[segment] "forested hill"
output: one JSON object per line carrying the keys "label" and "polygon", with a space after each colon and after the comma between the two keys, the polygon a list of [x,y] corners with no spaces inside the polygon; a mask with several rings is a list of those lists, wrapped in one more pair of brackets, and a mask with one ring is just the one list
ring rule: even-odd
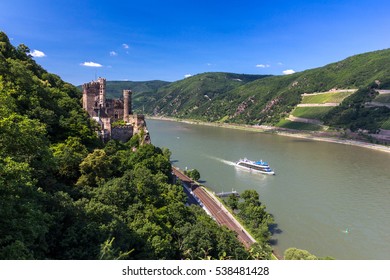
{"label": "forested hill", "polygon": [[390,117],[389,111],[387,107],[373,108],[365,108],[365,103],[373,100],[378,95],[374,89],[390,89],[390,49],[389,49],[352,56],[344,60],[318,68],[283,76],[255,77],[253,81],[245,79],[245,75],[237,76],[233,74],[211,73],[197,75],[171,84],[159,89],[155,94],[146,94],[138,97],[138,102],[134,104],[139,111],[154,115],[196,119],[214,122],[226,122],[252,124],[268,124],[275,125],[290,114],[297,104],[301,102],[303,93],[325,92],[334,89],[360,89],[345,99],[340,106],[335,107],[322,120],[328,125],[356,130],[360,128],[375,131],[381,127]]}
{"label": "forested hill", "polygon": [[[106,81],[106,94],[107,98],[122,98],[122,91],[125,89],[131,89],[134,97],[140,94],[152,94],[162,87],[170,84],[170,82],[158,80],[153,80],[151,81]],[[78,87],[81,89],[81,86]]]}
{"label": "forested hill", "polygon": [[21,45],[16,48],[11,45],[6,34],[0,32],[0,259],[216,259],[236,259],[269,258],[272,250],[267,243],[269,236],[267,215],[261,205],[265,221],[255,224],[261,231],[260,242],[248,252],[230,230],[219,226],[199,207],[185,207],[185,195],[180,185],[172,183],[171,166],[169,159],[170,152],[149,144],[140,146],[139,139],[136,135],[127,144],[113,141],[103,144],[97,139],[93,124],[81,106],[81,93],[76,87],[64,82],[57,76],[46,71],[31,58],[28,47]]}
{"label": "forested hill", "polygon": [[204,104],[216,99],[220,96],[230,91],[248,83],[270,76],[271,75],[254,75],[214,72],[209,72],[192,76],[170,84],[158,89],[157,91],[151,94],[135,94],[134,105],[135,109],[139,111],[142,109],[145,113],[151,114],[168,115],[182,117],[196,116],[202,112],[199,108]]}

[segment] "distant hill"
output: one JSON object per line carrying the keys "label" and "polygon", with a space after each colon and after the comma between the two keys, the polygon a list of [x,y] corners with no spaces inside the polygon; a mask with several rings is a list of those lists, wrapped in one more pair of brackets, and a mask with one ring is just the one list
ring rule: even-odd
{"label": "distant hill", "polygon": [[253,75],[215,72],[213,73],[206,73],[200,74],[172,83],[161,88],[155,94],[141,95],[137,95],[137,99],[134,103],[135,110],[144,110],[147,114],[166,115],[181,117],[196,117],[201,116],[202,112],[199,108],[224,94],[241,86],[259,79],[271,76],[269,75]]}
{"label": "distant hill", "polygon": [[150,81],[107,81],[106,86],[106,92],[107,98],[117,98],[122,96],[122,89],[132,89],[133,94],[148,93],[155,93],[158,89],[162,87],[170,84],[170,82],[163,81],[157,80]]}
{"label": "distant hill", "polygon": [[268,124],[275,125],[288,116],[293,109],[302,101],[301,93],[325,92],[334,89],[358,89],[356,92],[344,99],[342,103],[331,110],[323,118],[325,124],[334,127],[349,128],[353,130],[366,129],[375,132],[390,118],[390,109],[386,107],[366,108],[365,103],[373,100],[378,94],[374,89],[390,89],[390,49],[355,55],[341,61],[317,68],[283,76],[269,76],[243,75],[227,73],[204,73],[169,84],[150,94],[138,94],[134,105],[135,109],[153,115],[197,119],[205,121],[253,124]]}

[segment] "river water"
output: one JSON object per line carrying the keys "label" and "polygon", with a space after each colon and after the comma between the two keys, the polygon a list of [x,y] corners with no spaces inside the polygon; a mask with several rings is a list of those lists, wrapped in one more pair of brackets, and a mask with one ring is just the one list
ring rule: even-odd
{"label": "river water", "polygon": [[[275,251],[281,256],[286,248],[294,247],[304,249],[320,257],[330,256],[339,259],[390,259],[390,154],[353,146],[323,142],[224,128],[157,120],[146,120],[153,144],[160,147],[168,147],[171,151],[173,164],[181,168],[194,168],[198,169],[205,184],[216,192],[236,190],[241,192],[247,189],[254,189],[259,192],[261,201],[266,205],[268,212],[274,215],[277,227],[273,236]],[[252,173],[236,168],[232,163],[243,157],[254,160],[266,160],[276,172],[275,176]]]}

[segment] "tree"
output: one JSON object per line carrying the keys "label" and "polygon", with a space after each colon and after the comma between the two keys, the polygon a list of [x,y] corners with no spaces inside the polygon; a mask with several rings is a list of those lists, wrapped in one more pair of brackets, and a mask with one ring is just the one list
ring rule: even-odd
{"label": "tree", "polygon": [[80,165],[84,158],[88,155],[88,151],[86,147],[81,143],[81,139],[76,137],[70,137],[63,143],[59,143],[52,146],[51,148],[58,167],[59,176],[63,177],[67,183],[72,183],[76,182],[80,175]]}
{"label": "tree", "polygon": [[13,113],[10,115],[0,119],[0,156],[3,157],[9,156],[18,162],[24,162],[28,163],[34,176],[39,179],[45,179],[51,172],[55,166],[51,152],[48,148],[49,142],[46,136],[45,126],[36,120],[32,120],[24,116]]}
{"label": "tree", "polygon": [[310,253],[306,250],[299,249],[295,248],[288,248],[284,253],[284,259],[287,260],[317,260],[318,258],[314,255]]}
{"label": "tree", "polygon": [[234,194],[230,194],[228,197],[227,201],[227,205],[234,211],[234,210],[238,209],[238,204],[239,200],[237,196]]}
{"label": "tree", "polygon": [[167,158],[168,161],[170,161],[170,156],[171,158],[172,153],[168,148],[164,147],[165,148],[162,148],[163,155]]}
{"label": "tree", "polygon": [[103,179],[103,181],[108,178],[112,175],[114,166],[112,164],[110,157],[106,154],[104,150],[100,149],[96,149],[84,159],[80,165],[80,169],[81,175],[77,182],[77,186],[83,186],[96,187]]}
{"label": "tree", "polygon": [[46,236],[51,218],[49,213],[45,213],[40,201],[43,199],[44,193],[36,190],[36,180],[33,179],[32,173],[32,168],[26,163],[15,162],[11,157],[0,158],[0,259],[25,259],[44,258],[47,249]]}
{"label": "tree", "polygon": [[192,169],[190,170],[186,170],[184,171],[185,175],[189,176],[191,178],[195,181],[198,181],[200,178],[200,174],[198,170],[196,169]]}

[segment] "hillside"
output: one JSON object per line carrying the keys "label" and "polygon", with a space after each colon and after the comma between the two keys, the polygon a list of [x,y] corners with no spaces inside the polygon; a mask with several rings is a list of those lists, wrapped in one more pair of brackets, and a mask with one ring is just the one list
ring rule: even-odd
{"label": "hillside", "polygon": [[207,73],[194,76],[171,84],[160,89],[155,93],[141,96],[135,104],[137,109],[151,115],[198,119],[203,121],[254,124],[269,124],[274,125],[288,116],[291,112],[301,101],[303,93],[325,92],[335,88],[340,89],[360,89],[344,99],[340,105],[332,109],[323,119],[325,123],[334,127],[349,128],[353,130],[367,129],[375,133],[390,117],[390,111],[386,106],[371,108],[366,108],[365,103],[373,100],[378,94],[374,89],[390,89],[390,49],[389,49],[352,56],[344,60],[321,67],[285,76],[252,76],[252,79],[244,79],[245,75],[240,75],[221,73]]}
{"label": "hillside", "polygon": [[71,260],[90,259],[216,259],[228,258],[239,259],[270,258],[271,250],[265,241],[248,252],[230,230],[217,224],[199,207],[185,205],[186,198],[181,185],[173,182],[169,152],[149,144],[141,145],[138,135],[123,143],[112,140],[102,144],[95,132],[95,124],[81,107],[81,93],[77,88],[45,70],[32,59],[29,48],[22,44],[15,49],[4,32],[0,32],[0,259],[67,259]]}
{"label": "hillside", "polygon": [[196,115],[201,114],[199,108],[220,96],[232,90],[255,80],[269,77],[269,75],[251,75],[214,72],[216,73],[206,73],[193,76],[170,84],[161,88],[155,94],[138,95],[134,103],[135,110],[143,110],[147,113],[170,115],[174,115],[183,118]]}
{"label": "hillside", "polygon": [[145,94],[154,93],[160,88],[166,85],[170,85],[170,82],[163,81],[157,80],[151,81],[107,81],[106,86],[106,92],[107,98],[117,98],[122,97],[122,89],[131,89],[135,97],[139,94]]}

